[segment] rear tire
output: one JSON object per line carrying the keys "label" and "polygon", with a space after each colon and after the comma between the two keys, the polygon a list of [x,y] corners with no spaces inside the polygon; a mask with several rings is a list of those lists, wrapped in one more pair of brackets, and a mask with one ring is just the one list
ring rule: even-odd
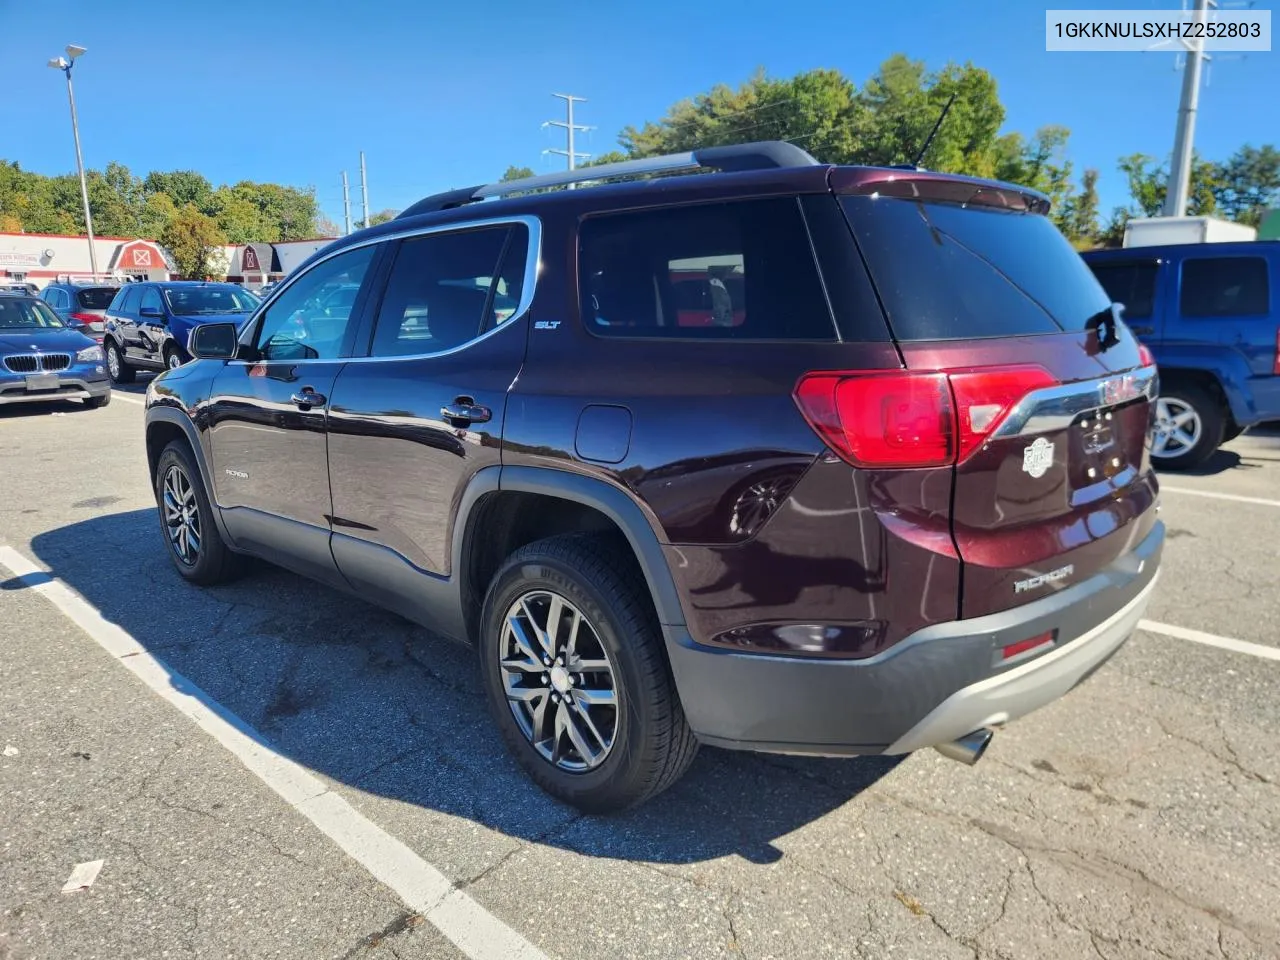
{"label": "rear tire", "polygon": [[134,382],[136,375],[135,369],[125,363],[122,353],[114,341],[108,340],[105,345],[106,361],[110,379],[117,384],[126,384]]}
{"label": "rear tire", "polygon": [[[651,603],[628,555],[605,538],[575,533],[548,538],[518,549],[503,563],[490,584],[482,612],[478,654],[490,710],[506,744],[530,777],[550,795],[587,812],[612,812],[639,805],[678,781],[693,760],[698,747],[678,698]],[[558,610],[557,631],[544,629]],[[572,652],[568,636],[576,637]]]}
{"label": "rear tire", "polygon": [[164,364],[166,369],[175,369],[181,366],[183,361],[180,351],[175,345],[171,344],[164,348],[163,358]]}
{"label": "rear tire", "polygon": [[161,530],[169,555],[180,575],[189,581],[201,585],[213,585],[233,579],[240,569],[240,558],[229,549],[221,538],[203,480],[189,448],[183,440],[175,440],[166,446],[159,457],[154,478],[154,487]]}
{"label": "rear tire", "polygon": [[109,392],[99,397],[91,397],[84,400],[85,407],[89,409],[95,409],[103,407],[109,404],[112,395]]}
{"label": "rear tire", "polygon": [[1171,471],[1191,469],[1204,463],[1216,452],[1223,442],[1226,426],[1226,413],[1219,402],[1206,388],[1193,384],[1174,383],[1163,387],[1157,401],[1157,417],[1156,434],[1152,450],[1152,461],[1157,468]]}

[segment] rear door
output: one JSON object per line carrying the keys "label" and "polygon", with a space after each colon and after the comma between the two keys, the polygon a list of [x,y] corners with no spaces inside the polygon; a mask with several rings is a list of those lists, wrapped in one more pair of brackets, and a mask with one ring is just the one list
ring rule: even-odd
{"label": "rear door", "polygon": [[[507,393],[524,361],[528,325],[525,315],[537,266],[537,245],[528,222],[516,221],[416,235],[399,241],[389,253],[390,268],[365,357],[352,358],[337,377],[329,410],[329,474],[332,493],[333,553],[340,570],[359,590],[406,615],[428,619],[429,593],[420,578],[424,573],[447,578],[451,573],[452,525],[457,506],[471,478],[480,468],[498,464]],[[521,304],[519,311],[499,310],[499,296]]]}
{"label": "rear door", "polygon": [[127,285],[113,302],[107,314],[107,329],[120,346],[122,353],[128,356],[137,356],[139,352],[137,330],[137,313],[142,292],[139,286]]}
{"label": "rear door", "polygon": [[1274,294],[1270,265],[1266,257],[1259,254],[1230,256],[1214,255],[1187,256],[1181,263],[1179,291],[1179,314],[1184,325],[1198,325],[1202,330],[1202,340],[1215,341],[1240,353],[1254,377],[1272,377],[1276,368],[1278,311],[1273,303]]}
{"label": "rear door", "polygon": [[162,351],[166,338],[169,322],[160,289],[152,284],[143,287],[134,329],[136,338],[130,345],[130,353],[138,358],[154,363],[159,363],[163,361]]}
{"label": "rear door", "polygon": [[1133,549],[1154,527],[1156,488],[1146,443],[1155,368],[1144,365],[1137,340],[1114,318],[1107,293],[1053,224],[1014,190],[975,189],[974,184],[910,178],[875,185],[876,193],[843,197],[842,204],[868,264],[908,371],[948,373],[958,452],[954,475],[952,535],[964,567],[961,616],[973,617],[1013,607],[1083,580]]}

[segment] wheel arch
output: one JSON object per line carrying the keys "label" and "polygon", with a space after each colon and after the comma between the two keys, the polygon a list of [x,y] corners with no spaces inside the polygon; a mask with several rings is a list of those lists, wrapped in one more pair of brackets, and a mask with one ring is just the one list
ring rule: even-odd
{"label": "wheel arch", "polygon": [[218,532],[227,544],[234,543],[225,527],[216,499],[210,469],[196,427],[186,415],[172,407],[154,406],[147,410],[145,437],[148,473],[152,489],[155,488],[158,461],[164,449],[175,440],[184,441],[194,459],[211,506]]}
{"label": "wheel arch", "polygon": [[[593,532],[619,535],[629,547],[639,573],[644,577],[660,625],[683,625],[685,619],[675,582],[657,535],[641,507],[623,491],[598,478],[549,468],[517,466],[494,467],[478,472],[463,496],[454,530],[452,570],[457,581],[468,637],[475,637],[483,597],[493,573],[505,557],[527,543],[560,533]],[[485,532],[490,525],[495,533]]]}

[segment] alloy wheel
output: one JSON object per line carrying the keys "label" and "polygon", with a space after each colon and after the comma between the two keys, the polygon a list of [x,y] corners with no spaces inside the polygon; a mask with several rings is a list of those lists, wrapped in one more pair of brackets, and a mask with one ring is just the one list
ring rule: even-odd
{"label": "alloy wheel", "polygon": [[499,653],[504,691],[515,720],[527,740],[544,759],[566,772],[584,773],[600,766],[611,752],[618,731],[619,701],[614,666],[594,627],[576,606],[552,590],[535,590],[524,593],[510,606],[504,619]]}
{"label": "alloy wheel", "polygon": [[1203,430],[1200,416],[1191,405],[1175,397],[1159,397],[1156,402],[1156,423],[1152,454],[1158,457],[1176,457],[1187,453],[1199,443]]}
{"label": "alloy wheel", "polygon": [[193,485],[183,469],[176,464],[170,466],[164,476],[162,491],[164,522],[171,547],[180,561],[189,566],[195,565],[199,558],[202,539],[200,512]]}
{"label": "alloy wheel", "polygon": [[120,360],[117,348],[110,346],[106,351],[106,356],[109,373],[113,379],[118,378],[120,374]]}
{"label": "alloy wheel", "polygon": [[169,369],[176,369],[182,365],[182,360],[176,351],[172,351],[168,354],[167,365]]}

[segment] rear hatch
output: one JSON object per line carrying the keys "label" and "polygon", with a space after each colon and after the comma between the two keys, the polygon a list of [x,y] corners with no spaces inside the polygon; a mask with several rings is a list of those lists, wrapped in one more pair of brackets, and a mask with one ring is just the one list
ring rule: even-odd
{"label": "rear hatch", "polygon": [[1148,457],[1147,438],[1157,378],[1149,356],[1112,309],[1110,300],[1083,261],[1045,215],[1044,199],[1010,187],[911,173],[876,182],[834,183],[910,376],[944,382],[954,470],[952,535],[963,566],[960,616],[968,618],[1008,609],[1080,582],[1132,550],[1154,527],[1157,488]]}
{"label": "rear hatch", "polygon": [[69,315],[89,327],[95,337],[101,341],[105,325],[106,310],[118,291],[117,287],[103,286],[79,288],[74,295],[75,301]]}

